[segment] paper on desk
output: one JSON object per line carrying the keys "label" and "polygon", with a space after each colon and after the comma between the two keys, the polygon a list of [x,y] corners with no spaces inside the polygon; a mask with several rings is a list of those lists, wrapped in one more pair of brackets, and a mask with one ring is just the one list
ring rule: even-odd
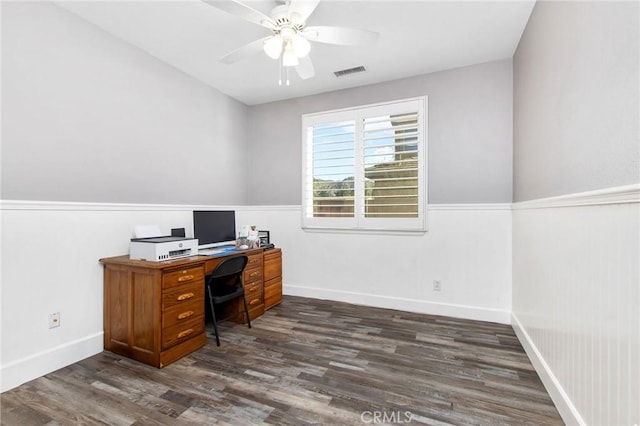
{"label": "paper on desk", "polygon": [[162,236],[160,229],[158,225],[136,225],[134,232],[135,238],[145,238],[158,237]]}

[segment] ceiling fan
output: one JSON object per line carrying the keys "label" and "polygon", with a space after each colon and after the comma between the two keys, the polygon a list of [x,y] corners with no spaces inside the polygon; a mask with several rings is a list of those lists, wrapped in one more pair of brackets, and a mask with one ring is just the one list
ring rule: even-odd
{"label": "ceiling fan", "polygon": [[279,60],[282,67],[294,67],[301,79],[309,79],[315,75],[313,64],[309,56],[311,48],[310,41],[338,45],[347,45],[354,46],[371,44],[377,41],[379,33],[371,31],[351,28],[328,26],[307,26],[306,21],[319,4],[320,0],[289,0],[277,3],[268,16],[246,4],[236,0],[203,0],[208,4],[248,21],[259,25],[269,30],[269,35],[254,41],[231,52],[221,58],[221,62],[230,64],[263,51],[272,59]]}

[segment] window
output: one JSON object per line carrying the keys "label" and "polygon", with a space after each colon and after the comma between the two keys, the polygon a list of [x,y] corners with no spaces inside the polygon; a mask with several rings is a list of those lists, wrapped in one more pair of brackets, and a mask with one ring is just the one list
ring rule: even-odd
{"label": "window", "polygon": [[321,229],[386,230],[393,231],[426,231],[426,97],[302,116],[303,141],[303,227]]}

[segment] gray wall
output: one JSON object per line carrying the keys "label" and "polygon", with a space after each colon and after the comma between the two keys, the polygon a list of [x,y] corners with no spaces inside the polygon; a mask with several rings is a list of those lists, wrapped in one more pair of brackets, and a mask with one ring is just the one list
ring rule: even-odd
{"label": "gray wall", "polygon": [[639,104],[639,2],[544,2],[537,2],[514,57],[514,202],[636,183],[640,181]]}
{"label": "gray wall", "polygon": [[49,3],[4,2],[2,20],[2,198],[20,200],[208,204],[301,204],[301,114],[418,96],[428,95],[428,150],[429,202],[433,203],[511,202],[512,190],[512,63],[509,59],[378,84],[250,107],[243,105]]}
{"label": "gray wall", "polygon": [[245,174],[237,171],[246,169],[247,135],[244,125],[247,107],[119,40],[50,3],[2,2],[2,199],[108,202],[218,204],[244,204],[247,199]]}
{"label": "gray wall", "polygon": [[251,107],[249,111],[250,122],[249,154],[252,172],[249,178],[248,204],[301,204],[301,114],[426,95],[428,96],[428,151],[429,203],[481,203],[510,202],[512,193],[512,64],[510,59],[388,82]]}

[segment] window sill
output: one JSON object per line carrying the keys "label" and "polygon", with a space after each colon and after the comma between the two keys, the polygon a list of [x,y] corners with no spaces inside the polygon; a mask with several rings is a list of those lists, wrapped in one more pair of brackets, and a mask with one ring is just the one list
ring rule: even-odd
{"label": "window sill", "polygon": [[415,236],[422,236],[426,234],[428,230],[426,229],[375,229],[353,228],[341,228],[319,227],[315,227],[303,226],[302,228],[303,232],[316,233],[345,234],[364,235],[392,235]]}

